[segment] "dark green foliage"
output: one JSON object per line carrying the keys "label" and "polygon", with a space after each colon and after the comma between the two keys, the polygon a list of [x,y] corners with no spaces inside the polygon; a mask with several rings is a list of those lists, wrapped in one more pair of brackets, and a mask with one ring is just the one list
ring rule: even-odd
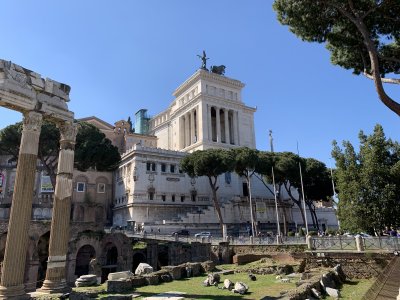
{"label": "dark green foliage", "polygon": [[367,136],[361,131],[359,136],[360,142],[360,146],[359,153],[357,153],[351,143],[346,141],[343,144],[344,149],[340,148],[335,141],[332,155],[336,161],[336,169],[335,176],[339,199],[338,208],[338,215],[342,229],[352,232],[358,232],[362,231],[372,233],[378,233],[383,230],[385,226],[391,227],[392,226],[396,227],[400,225],[400,184],[399,186],[400,172],[399,163],[400,151],[399,144],[385,137],[383,129],[380,125],[376,125],[373,134]]}
{"label": "dark green foliage", "polygon": [[208,178],[211,189],[212,190],[214,207],[216,208],[217,214],[222,228],[223,220],[217,195],[218,186],[217,184],[218,176],[224,173],[232,171],[234,166],[234,160],[231,151],[219,149],[206,149],[208,150],[196,151],[187,155],[182,160],[180,165],[181,169],[191,177],[198,177],[205,176]]}
{"label": "dark green foliage", "polygon": [[[120,156],[117,148],[111,144],[111,143],[99,129],[89,123],[81,122],[76,139],[75,154],[75,167],[81,171],[85,171],[91,167],[99,171],[108,171],[114,169],[120,161]],[[39,140],[38,157],[51,179],[53,186],[55,186],[55,181],[58,158],[60,134],[58,128],[52,123],[45,121],[42,126]],[[4,155],[10,155],[11,161],[18,161],[19,148],[22,132],[22,121],[13,125],[8,126],[0,131],[0,152]]]}
{"label": "dark green foliage", "polygon": [[251,149],[246,147],[241,147],[243,148],[237,148],[232,150],[233,155],[235,160],[235,164],[234,169],[236,173],[247,178],[251,177],[259,163],[259,151],[255,149]]}
{"label": "dark green foliage", "polygon": [[300,172],[300,164],[302,169],[303,181],[306,203],[312,214],[314,227],[318,227],[317,217],[316,216],[314,202],[328,200],[333,193],[331,184],[331,180],[329,172],[324,163],[312,158],[302,158],[291,152],[280,152],[275,153],[267,152],[260,152],[260,163],[257,167],[256,171],[263,175],[268,183],[272,183],[272,167],[274,167],[275,182],[277,186],[277,190],[281,193],[281,189],[284,188],[293,202],[298,206],[302,214],[303,220],[305,223],[302,202],[302,194]]}
{"label": "dark green foliage", "polygon": [[191,177],[207,176],[208,177],[215,178],[222,174],[226,172],[232,171],[233,165],[232,154],[228,151],[220,149],[207,149],[209,150],[196,151],[186,156],[181,162],[181,169]]}
{"label": "dark green foliage", "polygon": [[85,171],[90,168],[94,168],[99,171],[110,171],[116,168],[120,160],[120,155],[117,148],[113,146],[110,140],[106,138],[104,134],[97,128],[89,123],[82,122],[79,123],[80,127],[76,138],[75,161],[75,167],[81,171]]}
{"label": "dark green foliage", "polygon": [[[373,0],[344,1],[340,0],[275,0],[273,5],[280,23],[288,26],[293,33],[304,41],[321,43],[325,43],[331,54],[331,62],[344,68],[352,70],[355,75],[363,74],[374,80],[378,94],[383,103],[400,116],[400,106],[389,97],[383,89],[382,82],[390,82],[383,78],[390,74],[394,75],[400,73],[400,1],[396,0],[377,1]],[[399,78],[393,78],[390,83],[400,84]]]}

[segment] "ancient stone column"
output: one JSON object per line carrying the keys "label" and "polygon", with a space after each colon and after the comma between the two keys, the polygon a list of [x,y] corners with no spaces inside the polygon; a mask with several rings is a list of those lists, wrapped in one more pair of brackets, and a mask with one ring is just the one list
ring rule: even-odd
{"label": "ancient stone column", "polygon": [[31,111],[24,114],[22,135],[19,154],[11,211],[9,220],[7,238],[1,278],[0,295],[0,299],[27,299],[29,298],[24,289],[24,275],[28,244],[28,234],[31,217],[33,192],[34,188],[39,139],[42,122],[42,114]]}
{"label": "ancient stone column", "polygon": [[195,138],[196,134],[195,129],[195,111],[194,109],[190,111],[190,144],[194,144],[195,142]]}
{"label": "ancient stone column", "polygon": [[217,108],[215,108],[216,114],[216,131],[217,135],[216,133],[217,142],[220,143],[221,141],[221,130],[220,113],[220,108],[215,107]]}
{"label": "ancient stone column", "polygon": [[187,113],[185,115],[185,147],[191,146],[190,145],[190,115],[191,114]]}
{"label": "ancient stone column", "polygon": [[69,290],[66,279],[66,257],[70,232],[69,226],[70,220],[70,213],[72,190],[72,181],[74,161],[74,149],[77,130],[77,125],[70,122],[64,122],[59,127],[61,136],[55,192],[55,197],[53,205],[53,209],[49,247],[49,255],[47,265],[46,277],[41,290],[42,292],[53,293],[65,292]]}
{"label": "ancient stone column", "polygon": [[235,145],[239,145],[239,137],[238,120],[238,113],[237,111],[233,111],[233,125],[234,143]]}
{"label": "ancient stone column", "polygon": [[226,109],[224,109],[224,117],[225,133],[225,143],[230,144],[230,137],[229,124],[228,115],[229,111]]}

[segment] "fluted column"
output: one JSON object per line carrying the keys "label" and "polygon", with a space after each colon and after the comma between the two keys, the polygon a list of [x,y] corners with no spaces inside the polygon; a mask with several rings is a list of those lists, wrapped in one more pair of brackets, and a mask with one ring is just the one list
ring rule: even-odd
{"label": "fluted column", "polygon": [[196,134],[195,131],[195,117],[194,110],[195,112],[194,108],[192,111],[191,109],[190,116],[191,123],[190,134],[191,132],[190,139],[190,144],[193,144],[195,142],[195,138],[194,138]]}
{"label": "fluted column", "polygon": [[229,112],[226,108],[224,111],[225,133],[225,142],[228,144],[230,144],[230,132],[229,127],[228,112]]}
{"label": "fluted column", "polygon": [[54,199],[49,246],[49,255],[47,265],[46,278],[40,291],[51,293],[56,293],[65,292],[69,290],[66,279],[66,257],[70,232],[69,228],[70,220],[70,213],[72,190],[72,181],[74,162],[74,154],[75,140],[77,132],[77,125],[70,122],[64,122],[59,127],[61,136],[55,192],[55,199]]}
{"label": "fluted column", "polygon": [[185,148],[184,137],[184,118],[182,115],[179,119],[179,145],[180,149],[181,149]]}
{"label": "fluted column", "polygon": [[20,146],[16,176],[15,180],[14,191],[9,221],[4,260],[2,270],[0,292],[0,299],[27,299],[29,298],[24,289],[24,275],[28,244],[28,234],[31,217],[32,207],[32,202],[37,162],[37,158],[39,139],[42,123],[42,114],[31,111],[24,114],[22,136]]}
{"label": "fluted column", "polygon": [[234,143],[235,145],[239,145],[239,141],[238,126],[238,113],[237,111],[233,111],[233,127],[234,139]]}
{"label": "fluted column", "polygon": [[190,144],[190,130],[189,132],[190,126],[190,120],[189,113],[186,113],[185,116],[185,147],[188,147]]}
{"label": "fluted column", "polygon": [[211,109],[210,105],[207,105],[207,120],[208,136],[208,141],[212,141],[212,126],[213,128],[212,121]]}
{"label": "fluted column", "polygon": [[220,108],[215,107],[217,108],[215,108],[216,112],[216,131],[217,142],[220,143],[221,141],[221,132],[220,115]]}

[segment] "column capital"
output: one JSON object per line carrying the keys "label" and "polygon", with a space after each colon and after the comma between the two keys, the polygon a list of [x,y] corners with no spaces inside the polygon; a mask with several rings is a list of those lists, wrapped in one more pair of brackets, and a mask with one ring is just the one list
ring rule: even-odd
{"label": "column capital", "polygon": [[63,141],[75,142],[76,137],[79,127],[80,126],[76,123],[70,122],[64,122],[58,125],[58,126],[60,130],[61,138],[60,140]]}
{"label": "column capital", "polygon": [[23,130],[26,131],[40,132],[42,124],[42,114],[34,111],[29,111],[24,113],[23,124]]}
{"label": "column capital", "polygon": [[60,131],[60,144],[62,149],[71,148],[73,149],[74,144],[75,146],[76,136],[79,129],[79,125],[76,123],[71,122],[67,121],[67,122],[60,123],[59,122],[58,127]]}

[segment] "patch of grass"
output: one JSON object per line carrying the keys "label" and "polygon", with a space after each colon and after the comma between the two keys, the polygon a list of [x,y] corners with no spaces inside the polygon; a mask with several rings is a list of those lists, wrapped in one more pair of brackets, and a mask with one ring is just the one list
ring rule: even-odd
{"label": "patch of grass", "polygon": [[147,248],[147,243],[139,241],[137,241],[137,242],[133,244],[133,247],[132,245],[133,250],[142,250]]}
{"label": "patch of grass", "polygon": [[343,300],[344,299],[361,300],[367,291],[372,285],[374,283],[375,279],[362,279],[358,280],[354,280],[350,281],[344,285],[343,286],[341,290],[341,295]]}
{"label": "patch of grass", "polygon": [[[375,279],[358,279],[356,280],[351,280],[346,282],[340,289],[340,293],[341,299],[356,300],[362,300],[365,294],[374,282]],[[329,300],[333,300],[334,298],[327,296],[323,299]]]}
{"label": "patch of grass", "polygon": [[[240,273],[236,274],[221,276],[221,282],[228,277],[232,282],[241,281],[245,283],[249,286],[249,292],[245,295],[236,294],[231,291],[212,286],[208,287],[204,287],[202,284],[206,276],[197,277],[178,280],[168,283],[164,283],[154,286],[146,286],[137,288],[134,292],[141,294],[143,298],[136,298],[141,299],[161,293],[169,291],[173,291],[186,292],[185,299],[219,300],[240,299],[246,300],[255,299],[261,299],[266,296],[270,296],[275,297],[280,296],[283,291],[287,291],[295,289],[295,283],[298,279],[292,279],[290,283],[282,283],[276,280],[276,275],[257,275],[257,281],[252,281],[249,279],[247,274]],[[219,287],[224,286],[220,282]]]}

